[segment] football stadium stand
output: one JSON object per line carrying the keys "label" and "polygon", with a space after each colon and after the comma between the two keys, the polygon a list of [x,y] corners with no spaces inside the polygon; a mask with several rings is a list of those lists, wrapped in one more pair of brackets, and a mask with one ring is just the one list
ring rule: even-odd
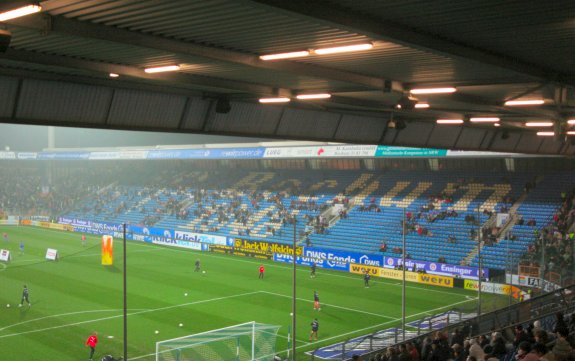
{"label": "football stadium stand", "polygon": [[[185,171],[177,167],[145,167],[132,164],[121,168],[112,166],[95,168],[73,167],[55,173],[51,182],[47,182],[40,169],[32,168],[15,169],[0,176],[4,186],[0,191],[0,205],[2,209],[27,214],[48,214],[53,218],[62,217],[154,227],[285,243],[293,243],[295,218],[295,238],[299,244],[339,250],[350,250],[396,257],[402,257],[404,216],[405,226],[406,257],[424,261],[479,266],[479,256],[485,268],[505,269],[527,259],[533,260],[537,242],[545,228],[552,224],[575,180],[575,175],[569,172],[538,175],[531,173],[508,173],[449,171],[432,172],[393,170],[384,172],[311,170],[304,173],[286,170],[251,171],[238,169]],[[112,173],[118,181],[110,182]],[[479,253],[478,240],[482,246]]]}

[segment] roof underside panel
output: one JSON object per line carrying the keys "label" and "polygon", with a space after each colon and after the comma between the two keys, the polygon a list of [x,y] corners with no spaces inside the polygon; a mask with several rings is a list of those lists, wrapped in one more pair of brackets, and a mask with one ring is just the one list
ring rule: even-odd
{"label": "roof underside panel", "polygon": [[574,58],[564,56],[571,51],[575,45],[575,24],[572,17],[575,12],[575,1],[561,0],[545,2],[505,1],[492,0],[454,3],[448,0],[429,1],[417,0],[394,0],[382,2],[367,0],[329,0],[325,3],[335,4],[384,22],[392,22],[424,33],[463,44],[469,44],[487,51],[507,55],[521,60],[533,62],[549,68],[573,74]]}
{"label": "roof underside panel", "polygon": [[85,123],[98,124],[105,123],[107,111],[112,98],[113,90],[109,88],[51,81],[33,80],[25,80],[22,85],[15,117],[18,118],[47,121],[51,120],[81,124]]}
{"label": "roof underside panel", "polygon": [[284,112],[280,123],[278,127],[277,134],[287,138],[293,137],[296,139],[304,139],[307,137],[312,137],[318,139],[332,139],[337,130],[341,115],[336,113],[330,113],[317,111],[297,110],[288,108]]}
{"label": "roof underside panel", "polygon": [[114,98],[110,108],[108,124],[117,125],[124,127],[131,126],[137,126],[142,123],[151,128],[163,128],[172,129],[177,127],[183,115],[187,97],[130,90],[119,90],[114,93]]}
{"label": "roof underside panel", "polygon": [[[273,14],[245,1],[223,0],[172,0],[168,2],[121,0],[102,5],[96,4],[83,6],[73,5],[50,9],[51,14],[142,32],[201,44],[214,45],[227,49],[251,49],[254,54],[260,54],[298,50],[303,43],[311,47],[321,47],[329,44],[346,42],[351,43],[367,40],[365,36],[282,14]],[[233,28],[233,36],[229,33]]]}
{"label": "roof underside panel", "polygon": [[0,117],[7,118],[12,117],[14,111],[17,94],[19,85],[18,84],[18,80],[14,78],[1,76],[0,79],[0,93],[3,96],[0,96]]}
{"label": "roof underside panel", "polygon": [[388,119],[383,117],[364,117],[352,115],[343,115],[340,120],[337,130],[334,136],[334,140],[344,142],[365,142],[375,144],[379,143],[382,136],[386,128]]}
{"label": "roof underside panel", "polygon": [[259,107],[253,104],[234,102],[230,112],[226,114],[213,113],[208,121],[207,128],[209,131],[220,132],[229,132],[235,134],[256,134],[259,136],[269,136],[274,134],[283,112],[283,107]]}

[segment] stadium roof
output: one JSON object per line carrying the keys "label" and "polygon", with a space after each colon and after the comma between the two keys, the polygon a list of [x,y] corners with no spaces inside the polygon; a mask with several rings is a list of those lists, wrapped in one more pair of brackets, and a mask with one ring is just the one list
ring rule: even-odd
{"label": "stadium roof", "polygon": [[[575,1],[536,2],[487,0],[483,1],[361,0],[41,0],[42,12],[0,23],[11,35],[10,47],[0,55],[0,121],[7,123],[37,124],[119,129],[150,130],[302,140],[544,154],[575,155],[575,143],[567,133],[575,128],[567,122],[575,117]],[[371,43],[370,50],[320,55],[321,49]],[[308,56],[279,60],[261,60],[260,55],[308,51]],[[416,94],[410,90],[453,87],[457,91],[444,94]],[[544,104],[528,106],[505,106],[506,100],[541,100]],[[178,72],[146,73],[146,68],[178,64]],[[264,97],[285,97],[292,101],[280,104],[261,104],[257,100]],[[298,100],[296,95],[329,93],[330,99]],[[436,124],[437,119],[463,119],[463,124],[451,125]],[[0,10],[11,9],[27,1],[3,1]],[[499,118],[498,128],[491,123],[469,121],[473,118]],[[535,121],[551,122],[547,128],[526,126]],[[413,108],[416,102],[429,104],[429,108]],[[555,136],[538,136],[536,131],[547,131]]]}

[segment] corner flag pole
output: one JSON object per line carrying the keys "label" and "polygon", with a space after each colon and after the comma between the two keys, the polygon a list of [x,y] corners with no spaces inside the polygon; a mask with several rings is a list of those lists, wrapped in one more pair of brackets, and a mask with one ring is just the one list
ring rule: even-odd
{"label": "corner flag pole", "polygon": [[126,240],[126,225],[124,222],[123,227],[123,321],[124,325],[123,340],[123,359],[128,361],[127,348],[128,350],[127,329],[128,326],[127,323],[127,273],[126,275],[127,267],[127,260],[126,253],[127,255]]}

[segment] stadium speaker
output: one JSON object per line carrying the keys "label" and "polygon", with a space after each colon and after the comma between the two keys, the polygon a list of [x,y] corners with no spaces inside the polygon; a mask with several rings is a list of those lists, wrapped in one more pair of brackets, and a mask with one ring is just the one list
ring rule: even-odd
{"label": "stadium speaker", "polygon": [[219,98],[216,103],[215,111],[216,113],[225,114],[229,113],[231,110],[231,105],[228,99],[224,98]]}
{"label": "stadium speaker", "polygon": [[408,95],[403,95],[398,101],[396,105],[397,110],[398,109],[405,110],[410,110],[414,109],[414,108],[418,101],[419,100],[415,98]]}
{"label": "stadium speaker", "polygon": [[406,124],[405,121],[401,120],[393,120],[393,119],[388,122],[388,128],[390,128],[394,129],[398,131],[402,130],[406,128]]}
{"label": "stadium speaker", "polygon": [[0,53],[2,53],[6,52],[10,44],[12,35],[9,31],[0,29]]}

